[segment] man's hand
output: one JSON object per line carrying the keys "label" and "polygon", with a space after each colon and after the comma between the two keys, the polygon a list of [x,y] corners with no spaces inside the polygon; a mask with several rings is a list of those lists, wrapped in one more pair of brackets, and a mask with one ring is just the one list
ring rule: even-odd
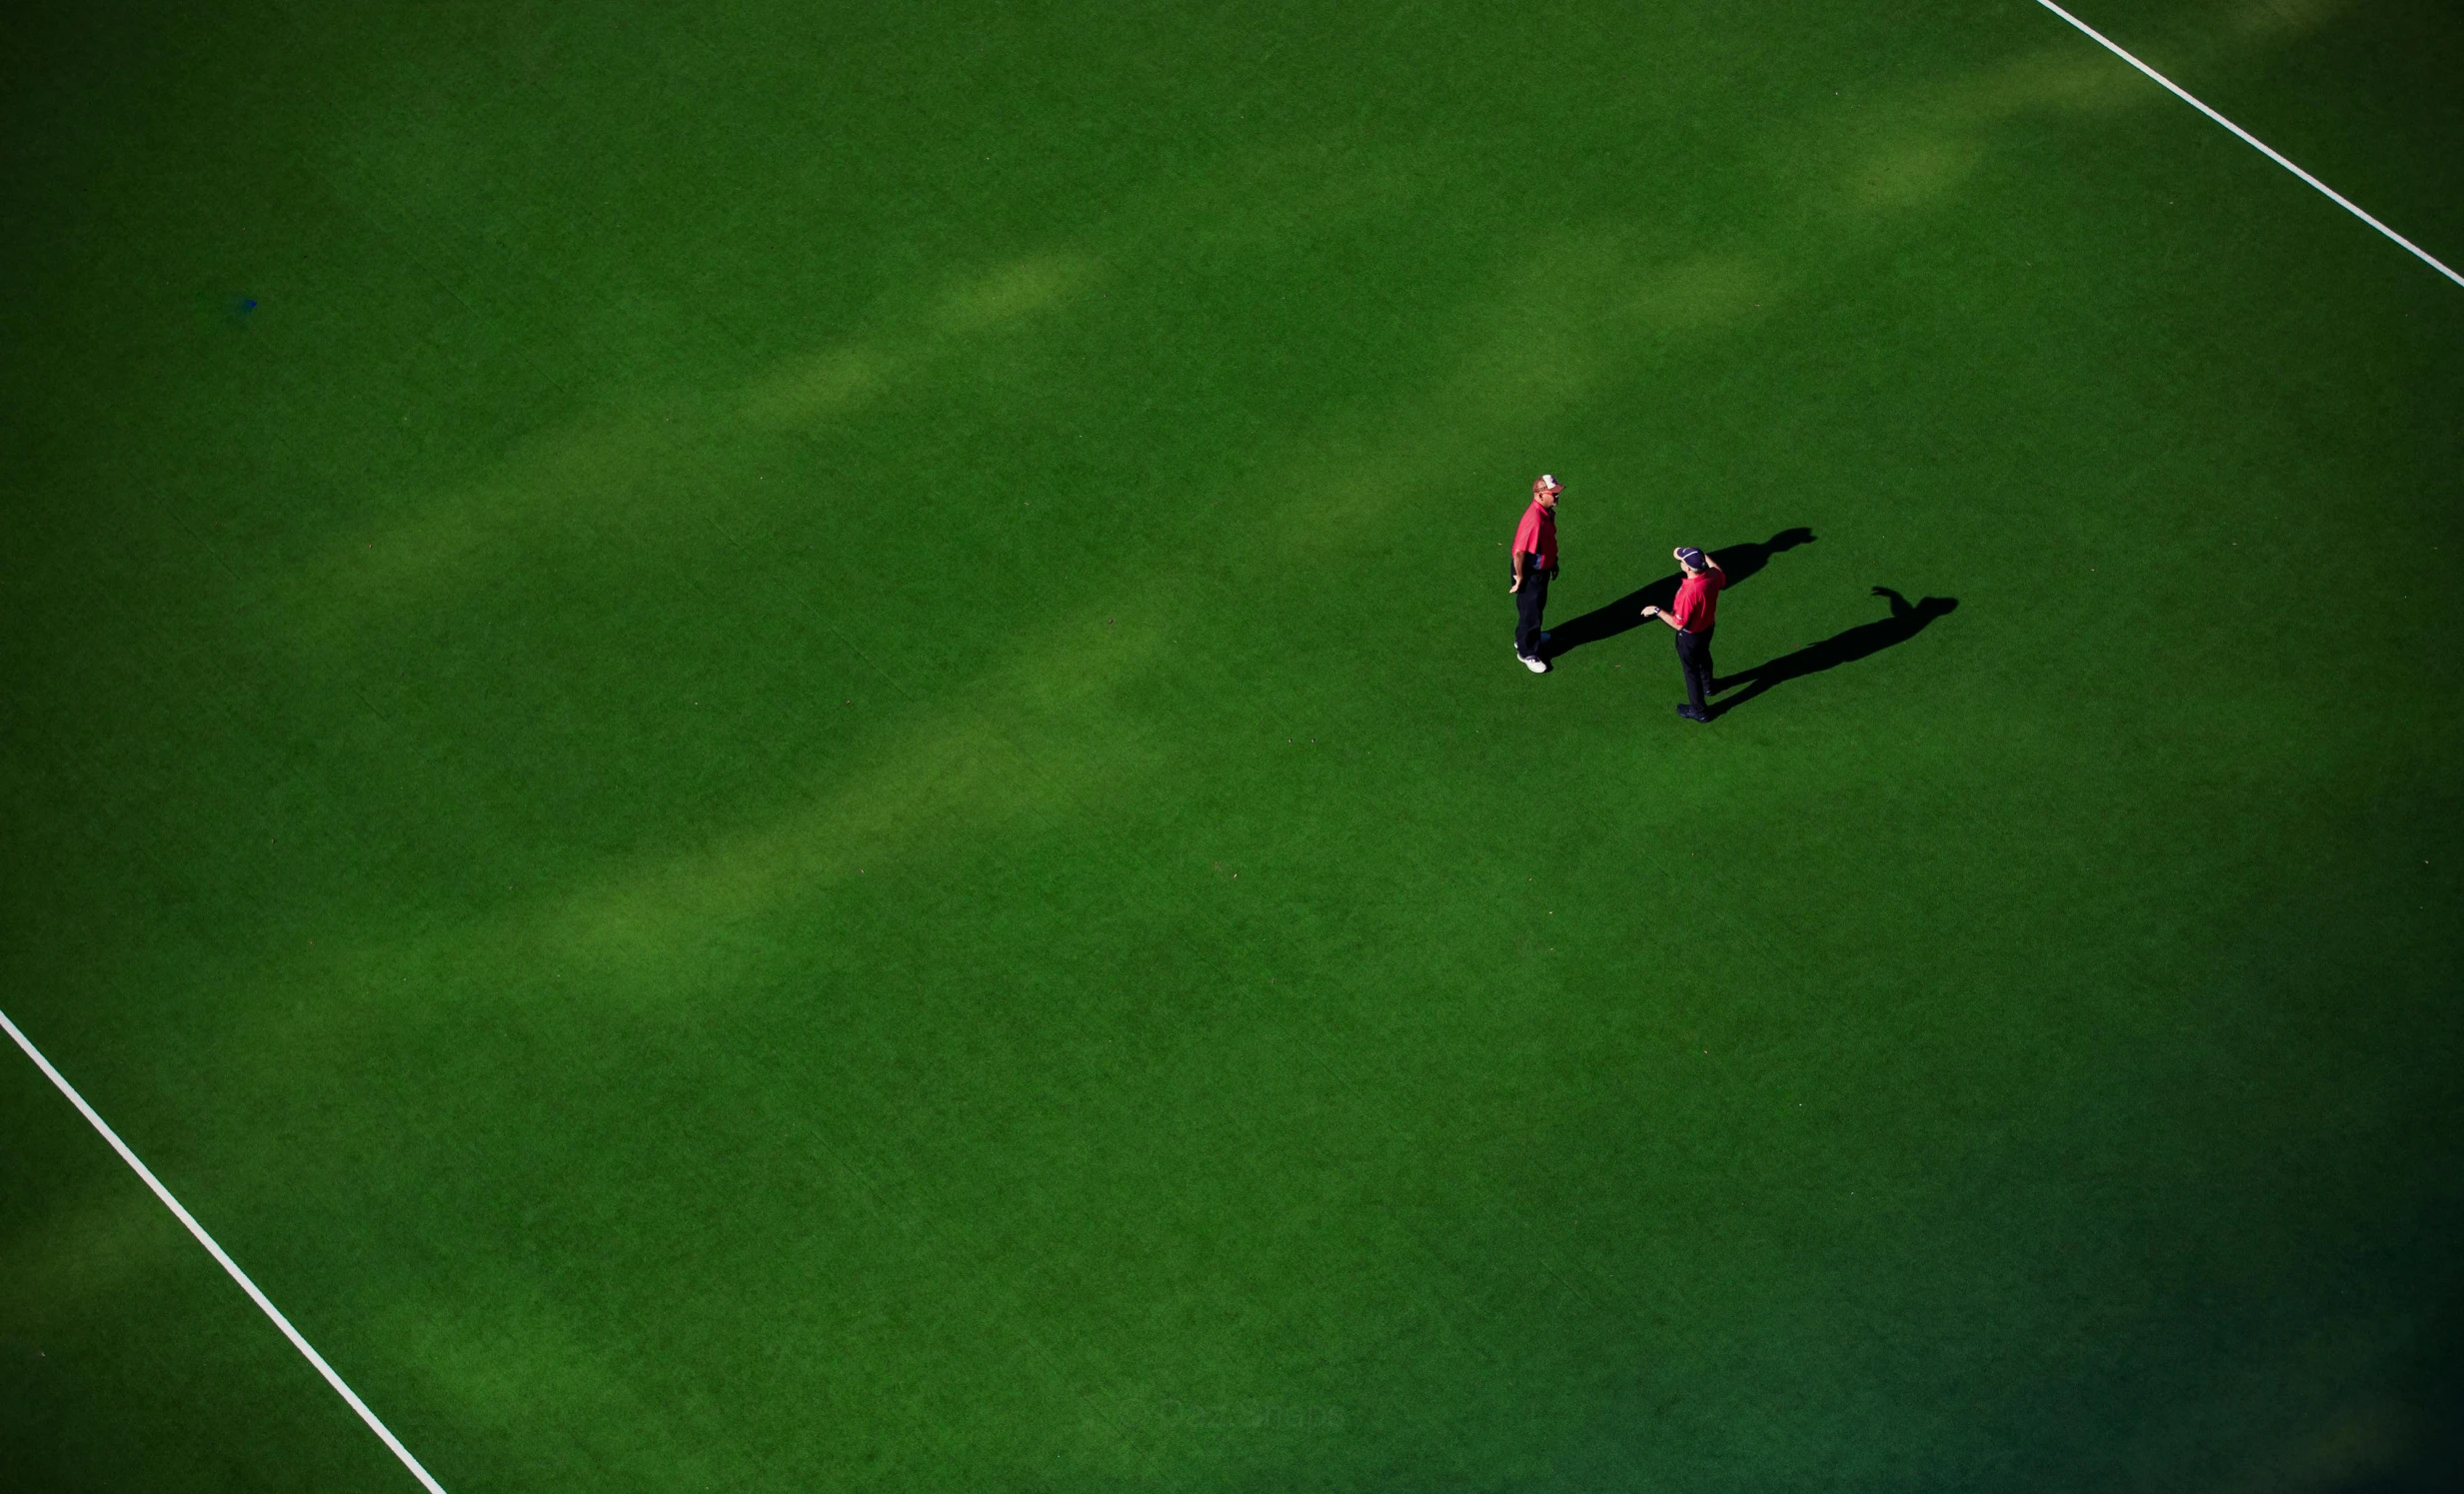
{"label": "man's hand", "polygon": [[1655,606],[1647,606],[1641,610],[1641,616],[1646,619],[1652,619],[1658,617],[1661,610]]}
{"label": "man's hand", "polygon": [[1518,593],[1521,583],[1521,577],[1518,575],[1511,580],[1509,587],[1509,594]]}

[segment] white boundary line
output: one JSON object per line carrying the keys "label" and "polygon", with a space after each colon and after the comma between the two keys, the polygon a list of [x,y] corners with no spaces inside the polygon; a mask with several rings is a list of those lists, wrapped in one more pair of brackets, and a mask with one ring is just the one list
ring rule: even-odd
{"label": "white boundary line", "polygon": [[438,1482],[283,1315],[248,1276],[2,1010],[0,1025],[167,1207],[414,1476],[430,1494],[447,1494]]}
{"label": "white boundary line", "polygon": [[2258,151],[2459,286],[2464,286],[2463,277],[2306,171],[2163,76],[2051,0],[2038,0],[2039,4]]}

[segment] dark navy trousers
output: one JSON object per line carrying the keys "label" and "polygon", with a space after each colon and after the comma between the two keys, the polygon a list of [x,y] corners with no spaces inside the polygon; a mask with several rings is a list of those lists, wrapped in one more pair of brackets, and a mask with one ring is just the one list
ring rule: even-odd
{"label": "dark navy trousers", "polygon": [[1514,594],[1517,607],[1517,623],[1514,640],[1517,653],[1526,658],[1542,658],[1541,634],[1543,630],[1542,620],[1548,585],[1548,571],[1533,564],[1524,574],[1520,589]]}
{"label": "dark navy trousers", "polygon": [[1711,644],[1713,630],[1707,629],[1697,634],[1680,630],[1675,633],[1675,648],[1684,677],[1689,704],[1698,712],[1706,712],[1713,679]]}

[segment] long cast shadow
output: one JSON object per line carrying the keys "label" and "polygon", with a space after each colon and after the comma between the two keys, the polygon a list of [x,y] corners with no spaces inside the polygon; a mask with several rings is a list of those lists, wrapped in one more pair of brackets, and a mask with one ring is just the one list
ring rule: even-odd
{"label": "long cast shadow", "polygon": [[1907,641],[1958,606],[1956,599],[1928,597],[1912,604],[1892,589],[1876,586],[1871,593],[1889,602],[1891,617],[1849,629],[1830,638],[1735,675],[1714,682],[1713,691],[1727,691],[1743,683],[1744,689],[1711,707],[1713,716],[1725,714],[1777,685],[1839,667]]}
{"label": "long cast shadow", "polygon": [[[1554,659],[1582,646],[1617,636],[1641,623],[1640,611],[1645,606],[1669,607],[1682,577],[1671,574],[1654,581],[1616,601],[1547,630],[1546,656]],[[1814,541],[1812,530],[1800,527],[1782,531],[1765,542],[1740,544],[1709,552],[1727,576],[1726,587],[1732,588],[1764,568],[1771,555]]]}

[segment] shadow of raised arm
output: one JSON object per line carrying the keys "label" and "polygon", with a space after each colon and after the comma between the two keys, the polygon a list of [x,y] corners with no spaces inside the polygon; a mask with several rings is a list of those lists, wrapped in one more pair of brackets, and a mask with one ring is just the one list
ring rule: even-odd
{"label": "shadow of raised arm", "polygon": [[1715,682],[1715,692],[1745,687],[1714,708],[1715,714],[1730,711],[1781,683],[1828,671],[1906,642],[1958,606],[1956,599],[1927,597],[1913,604],[1893,589],[1876,586],[1871,594],[1889,603],[1890,618],[1853,627],[1817,643]]}

